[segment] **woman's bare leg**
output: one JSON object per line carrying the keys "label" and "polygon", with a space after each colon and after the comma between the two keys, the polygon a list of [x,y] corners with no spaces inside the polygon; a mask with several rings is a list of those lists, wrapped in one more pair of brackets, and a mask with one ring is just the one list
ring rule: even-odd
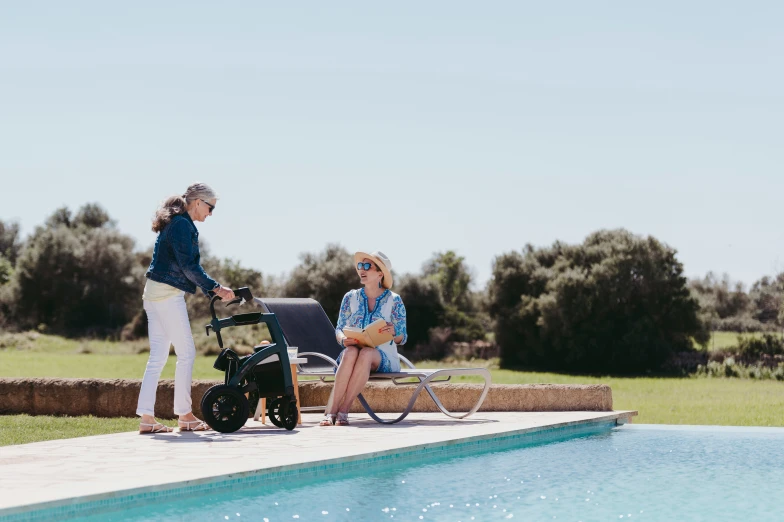
{"label": "woman's bare leg", "polygon": [[342,357],[335,377],[335,381],[331,395],[325,411],[328,414],[335,414],[345,394],[352,374],[358,359],[359,349],[350,345],[345,350]]}
{"label": "woman's bare leg", "polygon": [[337,411],[347,414],[353,402],[364,387],[368,380],[371,371],[377,368],[381,362],[381,356],[378,350],[374,348],[363,348],[359,354],[346,390],[344,398]]}

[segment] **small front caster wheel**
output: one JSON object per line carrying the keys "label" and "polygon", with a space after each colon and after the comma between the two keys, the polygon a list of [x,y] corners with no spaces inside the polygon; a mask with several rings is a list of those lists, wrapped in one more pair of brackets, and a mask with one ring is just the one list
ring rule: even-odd
{"label": "small front caster wheel", "polygon": [[282,419],[282,411],[283,398],[278,398],[268,402],[268,410],[267,414],[271,422],[276,426],[280,428],[284,427]]}
{"label": "small front caster wheel", "polygon": [[283,427],[287,430],[291,431],[295,429],[297,425],[298,417],[297,403],[295,401],[291,401],[288,406],[284,414],[284,418],[282,420]]}

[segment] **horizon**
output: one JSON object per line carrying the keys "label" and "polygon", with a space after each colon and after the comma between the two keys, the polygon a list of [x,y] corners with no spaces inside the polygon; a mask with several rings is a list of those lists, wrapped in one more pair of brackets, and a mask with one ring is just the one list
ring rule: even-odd
{"label": "horizon", "polygon": [[768,1],[748,5],[662,2],[655,6],[570,3],[569,7],[500,2],[480,7],[467,3],[324,6],[263,6],[247,3],[220,7],[204,2],[156,5],[153,17],[148,8],[81,1],[69,4],[11,5],[0,18],[0,67],[3,71],[0,170],[5,188],[0,220],[19,222],[25,237],[55,209],[65,205],[74,211],[87,202],[99,202],[142,250],[155,242],[149,224],[158,202],[197,180],[209,183],[222,196],[214,216],[199,227],[214,256],[232,258],[269,276],[289,273],[303,252],[320,252],[330,242],[354,250],[381,250],[389,256],[397,273],[417,273],[432,254],[454,249],[473,270],[478,288],[487,285],[493,257],[531,244],[541,248],[559,240],[575,245],[595,230],[623,228],[637,235],[650,235],[675,249],[689,279],[725,274],[749,288],[754,281],[784,271],[781,249],[784,233],[778,223],[784,160],[784,71],[777,67],[784,45],[780,27],[784,6]]}
{"label": "horizon", "polygon": [[[704,274],[693,277],[689,276],[684,265],[684,271],[683,275],[689,280],[702,279],[710,274],[712,274],[720,280],[727,276],[731,285],[739,283],[743,285],[744,291],[749,291],[751,287],[758,279],[749,284],[733,278],[731,274],[709,271]],[[258,270],[265,277],[271,276],[275,278],[286,278],[290,277],[291,273],[299,263],[282,272],[278,273],[274,273],[260,269],[259,267],[247,265],[241,261],[234,258],[225,258],[240,262],[242,267]],[[476,269],[464,260],[464,262],[472,275],[471,287],[474,291],[485,289],[490,279],[480,282],[476,279]],[[456,249],[446,249],[439,252],[434,252],[420,263],[420,268],[416,270],[403,272],[396,270],[397,277],[408,275],[414,275],[421,274],[423,265],[436,254],[443,253],[451,250],[456,252]],[[141,252],[147,250],[151,250],[154,246],[154,237],[152,243],[146,246],[140,245],[136,239],[132,238],[135,242],[135,252]],[[298,258],[306,253],[315,254],[321,254],[327,246],[325,243],[320,249],[303,251],[298,254]],[[117,225],[117,220],[111,217],[111,212],[101,205],[109,214],[111,220],[111,224],[115,229],[124,234],[129,235]],[[27,234],[23,234],[21,238],[25,242],[34,231],[36,227],[44,225],[43,221]],[[555,241],[547,245],[532,245],[537,249],[551,247]],[[209,255],[214,255],[208,242],[206,242],[206,249]],[[774,278],[781,272],[770,274],[765,274],[760,277],[769,277]],[[498,255],[511,253],[513,251],[507,251],[493,255],[493,262]],[[79,208],[69,208],[73,216],[78,212]],[[524,247],[514,251],[524,254]],[[205,243],[200,236],[203,251],[205,248]],[[194,224],[199,227],[205,223],[197,223]],[[665,244],[667,243],[658,238],[654,238]],[[635,234],[636,236],[647,237],[646,235]],[[338,243],[339,246],[345,248],[345,245]],[[89,202],[87,203],[100,204],[97,202]],[[599,232],[599,229],[590,233]],[[578,243],[568,243],[571,244],[580,244]]]}

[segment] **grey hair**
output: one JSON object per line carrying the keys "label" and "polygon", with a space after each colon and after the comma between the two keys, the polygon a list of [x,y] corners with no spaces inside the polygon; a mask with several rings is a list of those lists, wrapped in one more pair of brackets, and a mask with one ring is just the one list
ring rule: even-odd
{"label": "grey hair", "polygon": [[197,182],[192,184],[188,187],[183,195],[177,195],[171,196],[165,200],[157,211],[153,219],[152,229],[155,233],[160,232],[170,223],[174,216],[183,214],[187,212],[187,205],[200,199],[204,200],[215,199],[219,199],[213,189],[204,183]]}
{"label": "grey hair", "polygon": [[218,199],[216,192],[208,185],[200,182],[197,182],[190,185],[182,196],[188,205],[194,201],[201,199],[203,200]]}

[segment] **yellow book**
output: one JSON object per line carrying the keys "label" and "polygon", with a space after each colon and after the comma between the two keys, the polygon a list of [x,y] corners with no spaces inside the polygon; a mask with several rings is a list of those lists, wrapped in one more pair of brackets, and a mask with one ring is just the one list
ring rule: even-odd
{"label": "yellow book", "polygon": [[380,333],[379,330],[387,325],[386,321],[382,319],[378,319],[363,329],[354,327],[347,327],[343,328],[344,335],[349,338],[356,339],[361,347],[374,347],[385,344],[392,340],[394,336],[392,333]]}

